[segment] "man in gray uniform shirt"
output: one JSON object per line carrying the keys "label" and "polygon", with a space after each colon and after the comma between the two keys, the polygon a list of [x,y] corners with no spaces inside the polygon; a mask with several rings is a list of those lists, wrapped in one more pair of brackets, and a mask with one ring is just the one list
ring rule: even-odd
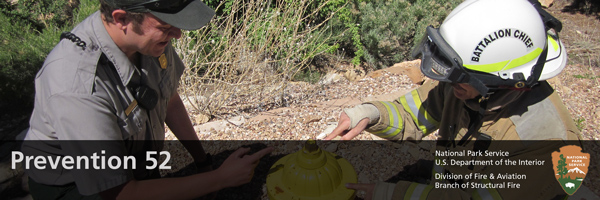
{"label": "man in gray uniform shirt", "polygon": [[[184,65],[169,41],[181,37],[181,29],[192,30],[201,28],[213,17],[214,11],[198,0],[101,0],[101,9],[83,21],[69,33],[63,33],[62,39],[47,57],[35,80],[36,93],[34,109],[22,151],[28,155],[50,155],[55,157],[100,156],[122,158],[131,155],[139,156],[138,161],[146,161],[146,153],[161,151],[165,133],[165,122],[191,154],[195,161],[205,167],[208,159],[196,135],[177,90],[179,80],[184,70]],[[146,164],[139,164],[135,167],[97,170],[87,165],[73,165],[69,168],[63,167],[40,169],[33,167],[27,170],[30,180],[30,189],[34,198],[52,199],[69,198],[142,199],[188,199],[198,197],[229,187],[240,185],[250,181],[259,159],[274,149],[266,148],[251,155],[245,155],[250,149],[240,148],[229,156],[218,169],[185,177],[150,179],[159,177],[157,168],[148,169]],[[113,165],[124,160],[110,160]]]}

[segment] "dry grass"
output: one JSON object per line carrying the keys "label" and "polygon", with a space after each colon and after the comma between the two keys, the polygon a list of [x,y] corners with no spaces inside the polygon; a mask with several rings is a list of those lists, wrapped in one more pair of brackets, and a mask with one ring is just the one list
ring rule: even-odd
{"label": "dry grass", "polygon": [[[347,100],[351,97],[357,98],[361,101],[372,95],[387,95],[394,91],[379,92],[378,89],[387,87],[372,87],[377,84],[386,84],[399,88],[411,86],[407,81],[393,82],[394,78],[388,77],[374,80],[366,79],[352,82],[345,80],[324,86],[305,84],[289,84],[290,77],[307,62],[282,62],[288,59],[298,59],[292,55],[303,51],[278,44],[271,44],[262,48],[247,45],[249,35],[245,32],[241,34],[223,34],[223,37],[231,37],[231,43],[220,44],[223,48],[234,52],[217,55],[213,60],[201,58],[201,54],[195,54],[182,52],[186,63],[193,63],[194,68],[187,70],[183,88],[196,87],[182,92],[194,106],[195,110],[213,115],[218,114],[230,109],[249,120],[239,127],[228,124],[224,129],[199,132],[199,137],[203,140],[229,140],[242,141],[250,139],[270,141],[275,139],[284,140],[304,140],[308,138],[314,138],[334,123],[343,106],[335,105],[324,108],[320,105]],[[584,151],[593,155],[599,155],[600,149],[600,79],[600,20],[597,16],[566,12],[562,10],[574,0],[555,0],[554,6],[547,10],[563,22],[563,30],[560,35],[567,48],[569,56],[569,62],[562,74],[550,81],[559,94],[581,131],[583,139],[592,141],[585,144]],[[198,75],[196,70],[206,67],[213,72],[242,69],[244,76],[236,76],[235,81],[219,76]],[[598,195],[600,192],[597,173],[590,173],[584,184]],[[261,113],[269,118],[261,120],[252,120],[261,116],[247,115],[248,111],[255,111],[260,108],[270,111]],[[306,95],[310,98],[286,105],[286,97]],[[267,47],[292,52],[282,57],[275,56]],[[590,172],[597,172],[599,164],[597,159],[593,159],[590,168]],[[359,174],[364,183],[379,179]],[[263,181],[253,182],[253,189],[262,188]],[[282,34],[281,28],[289,26],[280,26],[271,33]],[[301,94],[306,91],[311,92],[318,91],[318,95]],[[424,153],[423,148],[412,148],[413,151]],[[399,149],[389,148],[390,152],[398,153]],[[408,156],[411,151],[399,153]],[[243,110],[241,106],[246,106],[251,110]],[[269,110],[276,107],[287,107],[278,109]],[[363,134],[363,140],[370,140]],[[403,80],[404,76],[400,76],[397,80]],[[380,174],[388,178],[390,174]],[[412,159],[404,158],[405,163]],[[351,158],[350,154],[342,157]],[[248,69],[242,66],[253,66]],[[263,190],[262,199],[266,195]],[[307,34],[295,34],[299,36]],[[273,104],[271,108],[267,104]]]}
{"label": "dry grass", "polygon": [[[330,48],[327,44],[332,38],[322,26],[329,18],[316,24],[309,20],[316,17],[321,7],[310,11],[306,10],[313,1],[293,1],[289,3],[277,1],[276,5],[272,5],[268,2],[253,0],[248,2],[233,1],[232,12],[224,18],[219,16],[212,20],[211,25],[196,31],[186,32],[175,44],[183,60],[188,66],[182,80],[181,94],[195,111],[206,116],[218,116],[234,110],[239,112],[254,109],[268,109],[273,107],[286,106],[286,89],[291,80],[300,70],[304,69],[313,57],[322,53]],[[304,17],[298,13],[305,13]]]}

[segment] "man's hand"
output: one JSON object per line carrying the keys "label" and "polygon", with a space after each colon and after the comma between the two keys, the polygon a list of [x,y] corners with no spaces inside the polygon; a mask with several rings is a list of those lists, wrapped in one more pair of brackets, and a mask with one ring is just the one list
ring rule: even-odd
{"label": "man's hand", "polygon": [[352,189],[359,191],[365,191],[365,200],[371,200],[372,198],[375,187],[375,184],[354,183],[347,183],[345,188]]}
{"label": "man's hand", "polygon": [[328,136],[323,139],[326,140],[330,140],[340,135],[342,140],[350,140],[355,137],[359,134],[364,130],[365,130],[369,122],[369,118],[365,118],[360,121],[359,122],[353,129],[348,130],[350,126],[351,122],[350,118],[348,116],[345,112],[342,112],[338,121],[338,125]]}
{"label": "man's hand", "polygon": [[268,147],[250,155],[245,154],[251,149],[249,148],[241,148],[232,153],[223,163],[216,171],[223,179],[223,187],[232,187],[241,185],[250,182],[254,174],[254,170],[258,163],[261,158],[273,151],[273,147]]}

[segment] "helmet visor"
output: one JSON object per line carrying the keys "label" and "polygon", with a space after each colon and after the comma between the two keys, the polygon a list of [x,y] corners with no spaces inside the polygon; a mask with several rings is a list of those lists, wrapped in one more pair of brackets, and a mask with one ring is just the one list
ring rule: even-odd
{"label": "helmet visor", "polygon": [[447,44],[440,34],[438,29],[429,26],[426,30],[426,34],[421,41],[413,51],[411,56],[421,59],[421,72],[428,77],[442,82],[461,83],[465,83],[469,81],[469,75],[462,69],[462,61],[458,54]]}

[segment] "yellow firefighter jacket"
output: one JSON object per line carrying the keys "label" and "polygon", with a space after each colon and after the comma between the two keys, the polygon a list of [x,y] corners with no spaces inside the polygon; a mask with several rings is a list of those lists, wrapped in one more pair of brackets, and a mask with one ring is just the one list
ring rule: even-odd
{"label": "yellow firefighter jacket", "polygon": [[[394,185],[389,183],[377,183],[375,190],[374,199],[551,199],[566,195],[555,179],[551,161],[551,153],[568,143],[579,141],[579,132],[568,112],[558,96],[546,81],[528,91],[502,90],[491,95],[480,127],[476,133],[464,138],[465,142],[458,145],[467,132],[473,114],[481,108],[476,100],[465,101],[455,98],[451,84],[434,81],[427,81],[422,86],[391,102],[367,102],[376,106],[380,114],[379,121],[368,127],[367,131],[377,136],[391,140],[418,140],[437,131],[438,139],[430,184],[422,184],[405,181],[401,181]],[[543,142],[548,140],[555,140],[563,142]],[[466,154],[480,152],[481,155]],[[513,161],[522,162],[514,165]]]}

